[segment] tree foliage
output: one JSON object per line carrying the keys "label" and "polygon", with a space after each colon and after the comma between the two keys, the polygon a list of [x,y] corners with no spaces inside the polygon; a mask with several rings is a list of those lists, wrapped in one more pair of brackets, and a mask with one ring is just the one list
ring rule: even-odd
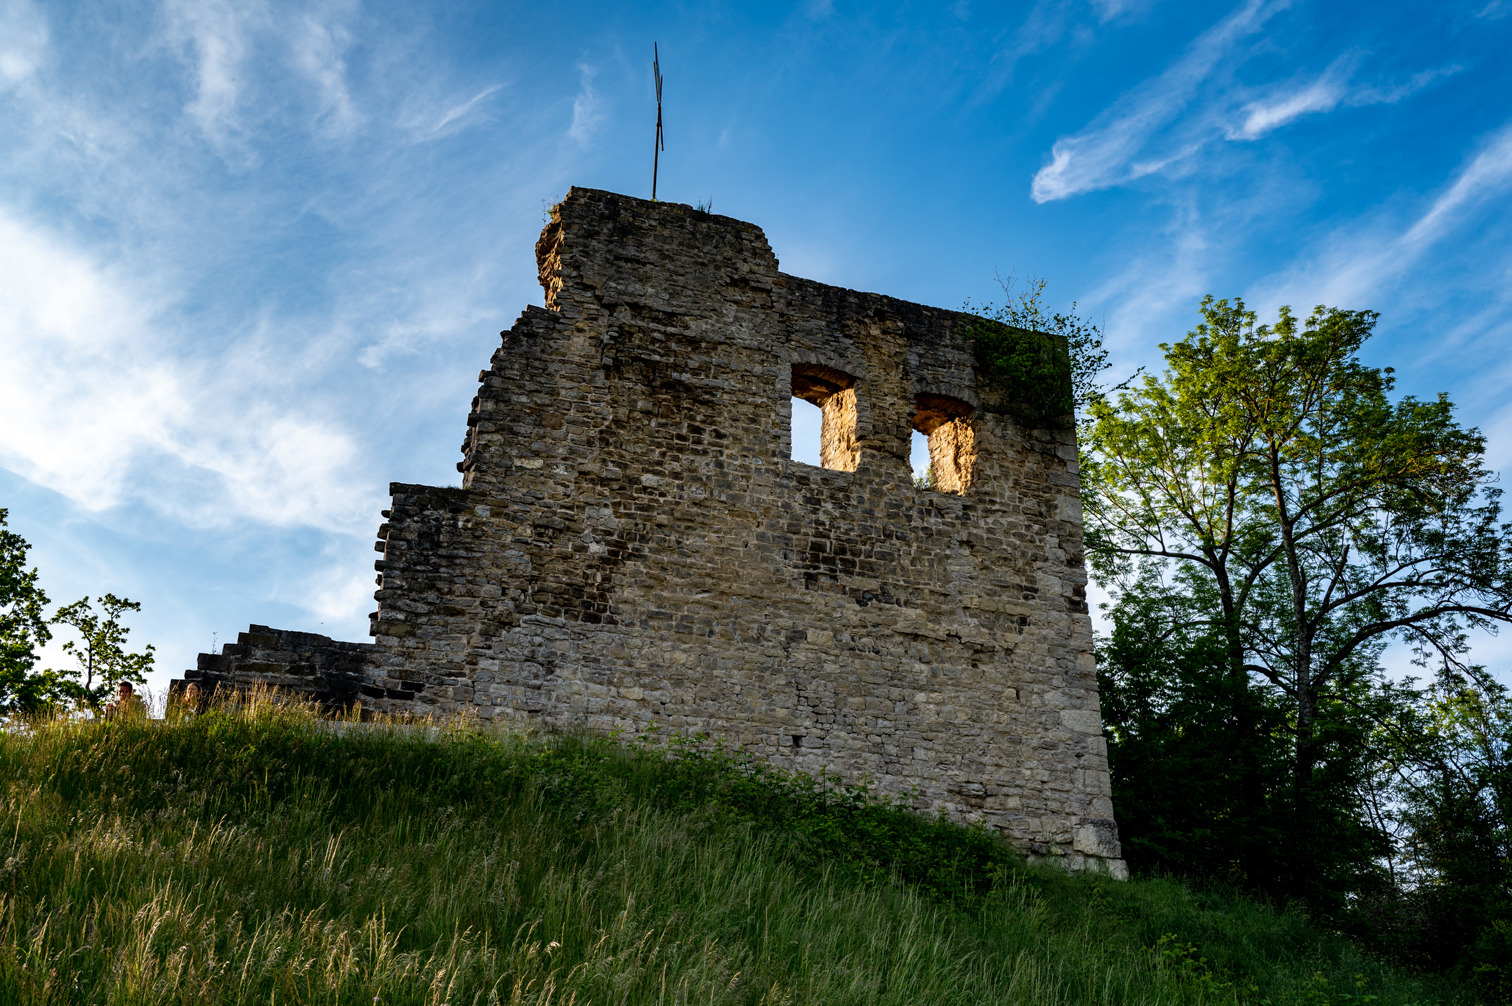
{"label": "tree foliage", "polygon": [[75,668],[48,671],[50,689],[57,695],[84,707],[97,710],[121,681],[141,685],[153,666],[155,648],[149,643],[140,654],[127,650],[126,641],[130,631],[121,619],[126,611],[140,611],[141,603],[107,593],[98,598],[102,611],[96,613],[89,596],[59,609],[53,622],[73,628],[78,636],[64,643],[62,649],[76,660]]}
{"label": "tree foliage", "polygon": [[1397,721],[1384,724],[1380,734],[1381,764],[1379,818],[1395,839],[1388,860],[1393,888],[1364,898],[1362,931],[1385,952],[1417,966],[1451,972],[1480,988],[1489,1002],[1512,1002],[1512,695],[1478,666],[1444,673],[1397,710]]}
{"label": "tree foliage", "polygon": [[[1088,557],[1119,599],[1115,620],[1138,616],[1162,643],[1202,656],[1208,695],[1224,697],[1238,820],[1285,825],[1275,842],[1263,827],[1242,847],[1238,870],[1249,882],[1334,905],[1374,867],[1385,838],[1365,820],[1361,800],[1374,728],[1401,706],[1380,674],[1378,656],[1390,640],[1401,640],[1446,667],[1460,667],[1470,631],[1512,620],[1511,550],[1478,430],[1460,427],[1448,399],[1391,398],[1393,372],[1366,366],[1356,355],[1376,323],[1372,312],[1318,308],[1304,322],[1283,308],[1276,323],[1262,326],[1242,302],[1205,300],[1199,326],[1178,343],[1163,346],[1167,370],[1110,399],[1093,399],[1082,460]],[[1286,757],[1286,793],[1277,793],[1269,761],[1279,743]]]}
{"label": "tree foliage", "polygon": [[37,648],[47,643],[51,635],[45,611],[49,599],[38,583],[39,574],[36,568],[27,568],[26,562],[30,547],[22,537],[6,529],[8,511],[0,507],[0,714],[35,708],[43,699],[37,688],[38,682],[32,672],[38,658]]}
{"label": "tree foliage", "polygon": [[[89,596],[59,609],[50,619],[45,612],[49,599],[39,584],[39,571],[26,565],[30,546],[22,537],[5,529],[8,511],[0,507],[0,716],[35,712],[56,704],[96,710],[120,681],[143,684],[154,663],[154,646],[148,645],[139,653],[127,648],[128,629],[123,622],[124,613],[139,611],[141,604],[108,592],[97,599],[102,609],[97,612]],[[38,649],[52,639],[54,625],[71,629],[77,636],[63,643],[62,650],[76,660],[75,668],[37,670]]]}
{"label": "tree foliage", "polygon": [[1282,710],[1261,691],[1227,673],[1225,643],[1199,616],[1203,583],[1183,576],[1185,570],[1149,568],[1122,588],[1111,610],[1112,632],[1098,647],[1098,673],[1103,719],[1107,731],[1116,812],[1125,856],[1135,872],[1172,872],[1253,886],[1257,875],[1273,876],[1270,854],[1284,830],[1285,808],[1280,796],[1287,763],[1280,737],[1284,730]]}

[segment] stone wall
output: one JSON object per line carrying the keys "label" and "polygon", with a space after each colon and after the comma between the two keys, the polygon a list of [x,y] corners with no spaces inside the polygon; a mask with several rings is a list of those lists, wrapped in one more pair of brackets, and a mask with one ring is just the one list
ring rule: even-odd
{"label": "stone wall", "polygon": [[[530,716],[554,725],[706,732],[791,769],[869,779],[887,792],[916,791],[921,808],[988,824],[1034,853],[1121,872],[1095,680],[1081,540],[1076,447],[1071,429],[1025,429],[978,385],[971,352],[957,331],[958,314],[784,275],[758,227],[684,207],[574,188],[536,245],[546,308],[528,308],[495,351],[467,420],[462,489],[395,484],[379,537],[379,587],[360,690],[367,708],[403,713],[472,710],[484,718]],[[790,399],[797,394],[823,409],[822,468],[791,461]],[[913,430],[929,434],[935,489],[915,486],[908,461]],[[256,671],[238,654],[217,681],[290,680],[287,670]]]}
{"label": "stone wall", "polygon": [[331,708],[346,708],[358,702],[413,700],[418,687],[407,695],[375,687],[370,678],[375,648],[372,644],[337,641],[328,636],[253,625],[238,635],[237,643],[224,645],[220,654],[199,654],[196,669],[185,673],[185,682],[174,682],[175,690],[183,683],[196,683],[206,697],[219,688],[258,684],[307,696]]}

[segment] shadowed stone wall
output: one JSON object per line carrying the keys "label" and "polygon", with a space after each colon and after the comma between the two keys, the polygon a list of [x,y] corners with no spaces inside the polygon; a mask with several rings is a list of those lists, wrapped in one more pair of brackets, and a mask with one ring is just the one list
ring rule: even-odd
{"label": "shadowed stone wall", "polygon": [[[380,533],[374,643],[360,647],[364,707],[395,713],[444,713],[466,707],[486,719],[527,715],[555,725],[707,732],[790,769],[870,779],[887,792],[917,791],[921,808],[988,823],[1034,854],[1065,856],[1068,867],[1123,870],[1112,814],[1087,612],[1075,443],[1071,429],[1025,429],[978,387],[972,354],[956,330],[958,314],[784,275],[758,227],[684,207],[574,188],[536,245],[546,308],[528,307],[483,370],[467,424],[461,489],[396,484]],[[258,656],[206,656],[186,680],[240,685],[298,677],[277,661],[279,632],[254,627]],[[821,405],[824,468],[789,461],[791,396]],[[937,490],[915,487],[908,462],[913,430],[929,433]]]}

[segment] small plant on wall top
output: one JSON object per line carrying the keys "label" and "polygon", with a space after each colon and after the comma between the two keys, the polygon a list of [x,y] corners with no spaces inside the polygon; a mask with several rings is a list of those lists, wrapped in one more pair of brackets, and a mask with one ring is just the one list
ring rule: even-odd
{"label": "small plant on wall top", "polygon": [[1100,327],[1076,314],[1074,302],[1067,312],[1056,311],[1044,300],[1045,279],[1031,279],[1021,283],[1011,276],[998,278],[1005,295],[1004,303],[978,306],[968,301],[962,308],[969,317],[963,333],[974,352],[983,382],[982,390],[991,406],[1016,415],[1029,426],[1043,427],[1069,425],[1073,418],[1098,392],[1096,376],[1107,367],[1108,352],[1102,348]]}

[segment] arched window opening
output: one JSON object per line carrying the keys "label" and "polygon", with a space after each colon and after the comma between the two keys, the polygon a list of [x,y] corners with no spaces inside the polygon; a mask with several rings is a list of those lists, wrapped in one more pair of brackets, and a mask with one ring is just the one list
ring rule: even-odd
{"label": "arched window opening", "polygon": [[916,446],[920,435],[925,438],[928,458],[927,471],[921,478],[919,471],[923,466],[916,447],[914,454],[915,479],[926,487],[938,491],[965,495],[970,487],[976,455],[971,417],[974,408],[960,400],[936,395],[918,395],[916,400],[913,424]]}
{"label": "arched window opening", "polygon": [[811,429],[811,420],[806,423],[800,401],[818,407],[820,412],[818,458],[821,467],[843,471],[856,471],[861,453],[856,439],[857,409],[855,378],[840,371],[813,364],[795,364],[792,369],[793,423],[793,459],[810,463],[811,449],[799,439],[805,428]]}

